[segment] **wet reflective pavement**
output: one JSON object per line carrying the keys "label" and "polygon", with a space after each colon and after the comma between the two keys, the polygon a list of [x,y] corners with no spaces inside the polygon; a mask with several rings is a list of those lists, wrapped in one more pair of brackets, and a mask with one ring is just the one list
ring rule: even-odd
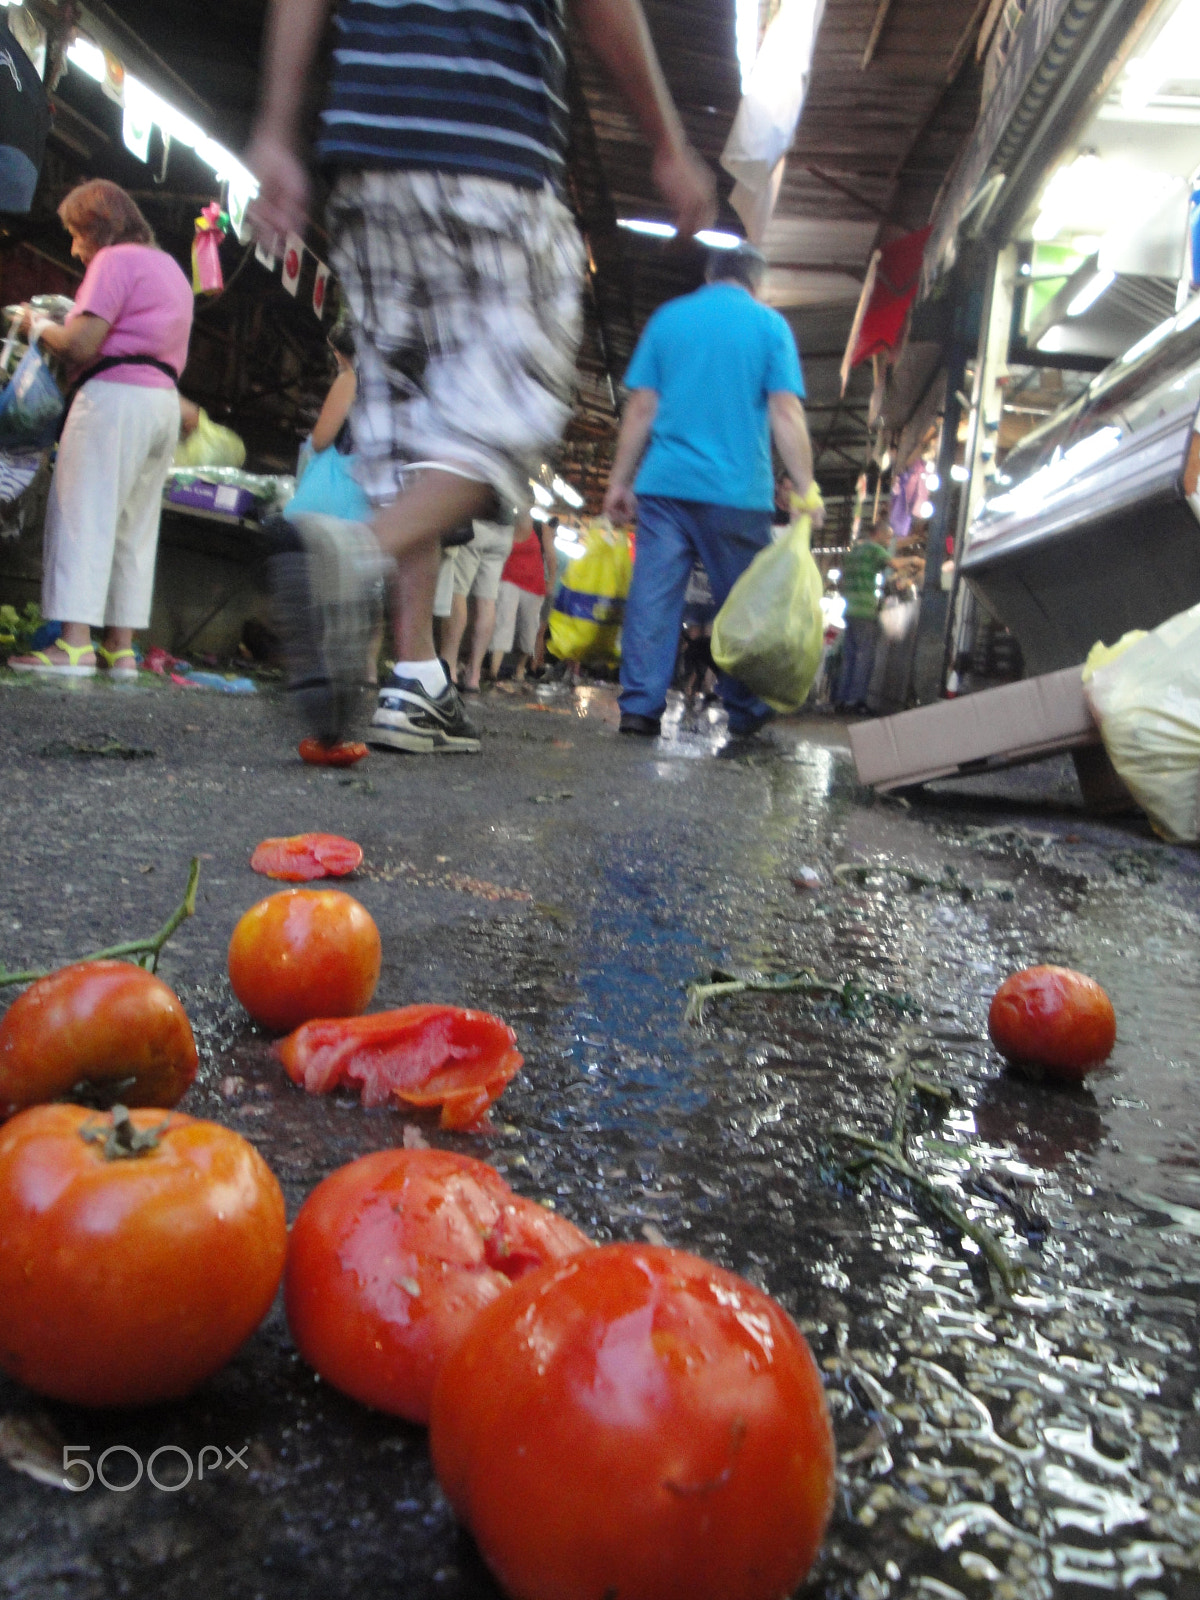
{"label": "wet reflective pavement", "polygon": [[[720,1262],[773,1292],[806,1331],[825,1374],[841,1453],[839,1502],[821,1559],[801,1593],[811,1600],[1018,1600],[1200,1596],[1200,1069],[1200,857],[1156,842],[1139,818],[1095,821],[1079,810],[1069,770],[1051,765],[957,787],[909,807],[858,788],[842,726],[815,720],[782,723],[763,744],[724,747],[719,716],[673,706],[662,741],[619,740],[606,686],[483,696],[481,757],[409,758],[378,752],[349,773],[303,768],[272,698],[14,684],[0,680],[7,736],[0,960],[47,966],[158,926],[180,897],[190,855],[203,857],[198,913],[166,948],[160,969],[194,1019],[203,1066],[182,1110],[228,1122],[257,1144],[283,1183],[291,1214],[326,1172],[417,1127],[429,1142],[489,1159],[521,1193],[547,1200],[596,1238],[665,1240]],[[198,1592],[266,1600],[359,1595],[495,1600],[497,1592],[432,1480],[423,1432],[344,1401],[298,1362],[278,1306],[233,1363],[186,1404],[115,1416],[48,1404],[0,1380],[0,1455],[26,1469],[0,1468],[0,1592],[35,1599]],[[295,1090],[229,992],[224,950],[239,913],[271,889],[246,866],[259,838],[308,829],[346,833],[363,845],[367,864],[350,886],[379,922],[386,956],[376,1006],[440,999],[500,1012],[515,1028],[527,1063],[477,1135],[443,1135],[431,1119]],[[1006,972],[1041,960],[1079,967],[1107,987],[1119,1017],[1111,1067],[1077,1091],[1038,1085],[1007,1073],[986,1039],[987,1002]],[[856,1152],[837,1128],[887,1138],[901,1064],[952,1092],[945,1105],[913,1109],[910,1161],[997,1240],[1023,1277],[1009,1297],[977,1247],[896,1179],[846,1171]],[[853,987],[837,999],[759,992],[709,1000],[701,1023],[686,1020],[686,986],[716,970],[784,975],[804,968]],[[50,1484],[65,1445],[86,1446],[118,1487],[163,1446],[152,1482],[73,1494]],[[81,754],[109,740],[155,752],[130,761]]]}

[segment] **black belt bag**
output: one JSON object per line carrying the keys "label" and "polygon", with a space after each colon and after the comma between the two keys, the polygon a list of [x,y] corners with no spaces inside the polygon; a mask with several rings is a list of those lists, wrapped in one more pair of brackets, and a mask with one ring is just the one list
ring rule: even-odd
{"label": "black belt bag", "polygon": [[168,376],[174,385],[178,385],[180,375],[170,364],[147,354],[128,354],[102,357],[79,374],[67,391],[56,437],[60,437],[71,407],[81,387],[92,378],[104,372],[118,367],[135,365],[152,367]]}

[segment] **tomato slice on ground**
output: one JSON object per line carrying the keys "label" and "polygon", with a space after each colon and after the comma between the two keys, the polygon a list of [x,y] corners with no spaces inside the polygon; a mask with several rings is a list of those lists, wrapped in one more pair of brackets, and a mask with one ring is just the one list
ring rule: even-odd
{"label": "tomato slice on ground", "polygon": [[350,766],[367,757],[369,752],[366,744],[358,741],[352,741],[327,745],[315,738],[309,737],[301,741],[298,748],[301,759],[309,764],[339,767]]}
{"label": "tomato slice on ground", "polygon": [[292,1080],[312,1093],[324,1093],[338,1086],[360,1085],[363,1106],[378,1106],[392,1098],[415,1105],[441,1105],[441,1127],[457,1129],[473,1126],[524,1064],[512,1029],[498,1016],[446,1005],[421,1004],[358,1017],[310,1020],[274,1047]]}
{"label": "tomato slice on ground", "polygon": [[308,881],[325,877],[342,877],[354,872],[363,862],[363,850],[356,842],[340,836],[321,833],[305,833],[285,838],[271,838],[264,840],[256,847],[250,862],[252,869],[272,879],[295,882]]}

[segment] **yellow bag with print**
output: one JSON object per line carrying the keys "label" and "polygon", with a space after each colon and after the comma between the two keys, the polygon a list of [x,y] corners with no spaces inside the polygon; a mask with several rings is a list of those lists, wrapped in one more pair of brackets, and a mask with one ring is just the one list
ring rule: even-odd
{"label": "yellow bag with print", "polygon": [[811,514],[821,503],[815,483],[806,502],[792,501],[799,514],[781,539],[761,550],[734,585],[715,618],[711,645],[713,658],[719,668],[733,676],[780,713],[797,711],[809,694],[820,667],[824,629],[821,605],[824,583],[810,551]]}
{"label": "yellow bag with print", "polygon": [[632,572],[632,555],[628,533],[613,528],[606,517],[590,522],[581,533],[582,552],[569,562],[556,595],[549,619],[549,647],[559,659],[583,662],[617,663],[620,655],[620,633]]}

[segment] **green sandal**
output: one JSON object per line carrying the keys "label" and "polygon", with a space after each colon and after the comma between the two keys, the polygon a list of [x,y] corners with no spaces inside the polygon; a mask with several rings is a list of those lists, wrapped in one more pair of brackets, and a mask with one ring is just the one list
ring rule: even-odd
{"label": "green sandal", "polygon": [[111,679],[132,681],[136,679],[138,674],[137,658],[132,648],[127,648],[111,651],[101,645],[96,647],[96,656],[105,676]]}
{"label": "green sandal", "polygon": [[27,656],[9,659],[8,666],[14,671],[51,676],[78,678],[95,676],[97,670],[95,662],[85,663],[80,659],[85,655],[94,653],[92,645],[73,646],[60,639],[48,648],[60,650],[67,658],[66,662],[53,661],[47,651],[36,651]]}

